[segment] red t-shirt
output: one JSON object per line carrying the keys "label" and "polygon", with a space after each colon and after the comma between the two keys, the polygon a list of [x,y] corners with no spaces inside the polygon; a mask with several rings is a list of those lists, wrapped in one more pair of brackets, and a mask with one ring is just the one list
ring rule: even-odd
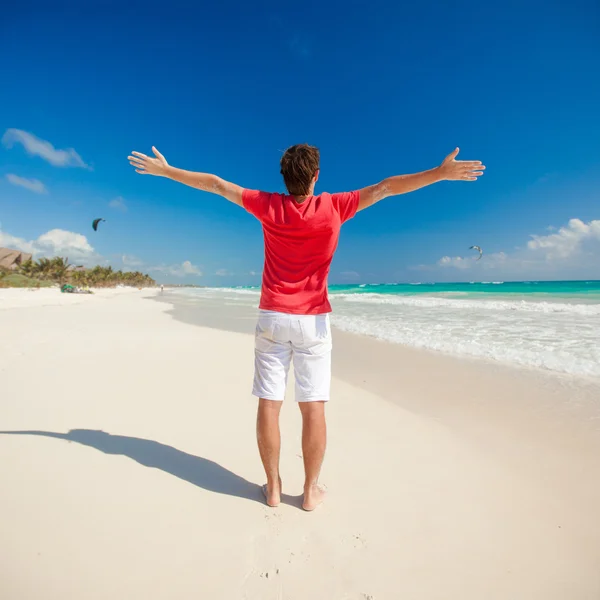
{"label": "red t-shirt", "polygon": [[337,247],[341,225],[356,214],[359,200],[359,191],[335,194],[325,193],[310,197],[301,203],[296,202],[292,196],[244,189],[242,198],[244,208],[262,222],[265,247],[265,258],[260,305],[260,309],[295,314],[318,314],[331,312],[327,291],[327,278],[332,258]]}

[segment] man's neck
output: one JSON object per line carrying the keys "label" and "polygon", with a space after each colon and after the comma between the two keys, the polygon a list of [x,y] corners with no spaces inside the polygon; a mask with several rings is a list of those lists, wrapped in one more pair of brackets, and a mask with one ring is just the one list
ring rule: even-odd
{"label": "man's neck", "polygon": [[313,196],[314,194],[314,184],[309,190],[309,194],[305,195],[298,196],[294,195],[292,196],[294,199],[296,203],[300,204],[304,202],[307,199]]}

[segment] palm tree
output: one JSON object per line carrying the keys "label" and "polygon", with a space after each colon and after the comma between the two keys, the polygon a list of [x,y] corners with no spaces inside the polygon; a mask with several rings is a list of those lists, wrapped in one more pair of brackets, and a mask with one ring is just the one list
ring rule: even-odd
{"label": "palm tree", "polygon": [[88,284],[88,272],[79,270],[77,271],[73,271],[70,276],[73,283],[77,285],[84,285]]}
{"label": "palm tree", "polygon": [[19,273],[27,277],[33,277],[35,273],[36,268],[36,264],[31,260],[33,259],[29,259],[23,263],[19,264]]}
{"label": "palm tree", "polygon": [[51,260],[45,257],[42,257],[36,262],[35,267],[33,271],[34,275],[41,279],[46,280],[51,279],[51,275],[53,267]]}
{"label": "palm tree", "polygon": [[51,265],[51,278],[56,281],[62,286],[66,280],[68,276],[69,272],[69,265],[68,258],[56,257],[50,261]]}
{"label": "palm tree", "polygon": [[104,287],[106,284],[112,272],[112,268],[110,267],[106,268],[98,265],[88,272],[90,284],[96,287]]}
{"label": "palm tree", "polygon": [[[76,285],[87,285],[97,287],[113,287],[119,284],[135,287],[148,287],[155,286],[156,282],[148,275],[137,271],[133,272],[113,271],[112,266],[96,266],[91,269],[79,270],[71,270],[68,258],[58,257],[51,258],[44,257],[35,261],[29,260],[20,265],[19,272],[28,277],[33,277],[45,280],[55,281],[61,285],[68,281],[72,281]],[[1,272],[0,278],[5,275]]]}
{"label": "palm tree", "polygon": [[99,277],[100,281],[104,287],[109,287],[113,279],[114,274],[111,265],[106,267],[100,267],[99,273]]}

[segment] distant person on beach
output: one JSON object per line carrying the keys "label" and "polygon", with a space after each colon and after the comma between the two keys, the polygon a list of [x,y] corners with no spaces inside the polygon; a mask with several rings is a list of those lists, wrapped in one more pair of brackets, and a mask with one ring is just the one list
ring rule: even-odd
{"label": "distant person on beach", "polygon": [[279,472],[280,442],[279,415],[286,388],[289,367],[293,363],[296,382],[295,395],[303,418],[302,445],[305,474],[303,508],[309,512],[322,502],[325,492],[318,480],[326,448],[325,404],[330,398],[332,340],[329,318],[331,307],[328,299],[327,278],[331,262],[337,246],[341,225],[357,213],[388,197],[403,194],[445,180],[476,181],[485,168],[480,161],[457,161],[458,147],[439,166],[419,173],[390,177],[374,185],[353,192],[313,194],[320,172],[320,153],[316,147],[300,143],[287,149],[280,160],[281,172],[288,194],[272,193],[246,189],[212,174],[187,171],[170,166],[160,152],[153,147],[154,158],[135,151],[128,158],[138,173],[162,176],[198,189],[220,195],[251,213],[261,222],[264,234],[265,256],[259,312],[255,338],[255,368],[253,394],[258,398],[257,433],[258,447],[268,482],[263,488],[267,504],[274,507],[280,503],[282,484]]}

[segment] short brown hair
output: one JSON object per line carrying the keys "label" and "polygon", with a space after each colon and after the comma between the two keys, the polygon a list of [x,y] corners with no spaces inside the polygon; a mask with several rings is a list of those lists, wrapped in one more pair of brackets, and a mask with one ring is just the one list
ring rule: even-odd
{"label": "short brown hair", "polygon": [[310,187],[312,180],[319,169],[320,155],[319,149],[313,146],[306,144],[297,144],[287,149],[284,153],[281,159],[280,165],[285,184],[289,194],[297,196],[304,196],[310,194]]}

